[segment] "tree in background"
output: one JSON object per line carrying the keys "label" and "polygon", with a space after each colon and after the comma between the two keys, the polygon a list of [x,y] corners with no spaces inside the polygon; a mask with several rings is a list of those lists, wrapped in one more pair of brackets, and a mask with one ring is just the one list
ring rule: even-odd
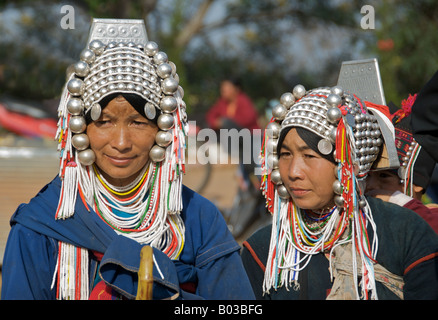
{"label": "tree in background", "polygon": [[[57,1],[19,1],[0,1],[1,16],[0,23],[0,92],[39,100],[53,98],[61,92],[67,66],[76,61],[86,39],[91,17],[132,18],[142,18],[146,21],[149,38],[157,42],[176,64],[189,110],[198,114],[206,110],[217,97],[219,81],[225,76],[237,75],[242,78],[245,90],[254,99],[261,112],[269,99],[278,97],[298,82],[310,87],[335,84],[342,61],[378,56],[387,100],[398,101],[409,93],[418,91],[437,68],[437,55],[434,45],[437,23],[437,4],[433,1],[424,0],[418,1],[373,1],[271,0],[258,1],[244,0],[171,0],[167,1],[147,0],[90,0],[68,1],[75,9],[77,27],[73,30],[62,30],[59,25],[61,4]],[[361,6],[370,3],[375,7],[376,30],[362,30],[360,26]],[[14,26],[6,25],[5,12],[15,10]]]}
{"label": "tree in background", "polygon": [[434,0],[426,0],[410,1],[393,0],[389,1],[375,1],[376,15],[378,26],[375,31],[374,43],[370,43],[369,48],[378,56],[386,100],[391,101],[398,105],[411,94],[417,93],[438,69],[438,37],[437,33],[438,27],[438,2]]}

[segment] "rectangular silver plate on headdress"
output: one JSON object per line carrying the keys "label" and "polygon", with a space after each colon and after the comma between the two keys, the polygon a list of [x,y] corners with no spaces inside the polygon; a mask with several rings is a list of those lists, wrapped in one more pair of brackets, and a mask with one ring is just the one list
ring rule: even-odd
{"label": "rectangular silver plate on headdress", "polygon": [[88,41],[89,44],[93,40],[99,40],[106,45],[110,42],[122,42],[126,43],[130,42],[143,45],[148,41],[144,21],[140,19],[104,19],[94,18],[90,30]]}
{"label": "rectangular silver plate on headdress", "polygon": [[386,105],[382,83],[377,59],[373,58],[374,59],[369,59],[349,61],[344,61],[342,64],[337,85],[341,86],[346,91],[356,94],[357,97],[363,100],[382,105]]}

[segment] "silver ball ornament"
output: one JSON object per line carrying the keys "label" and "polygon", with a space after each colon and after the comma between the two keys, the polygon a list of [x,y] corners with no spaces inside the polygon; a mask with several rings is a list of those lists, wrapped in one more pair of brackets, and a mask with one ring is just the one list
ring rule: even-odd
{"label": "silver ball ornament", "polygon": [[166,63],[168,61],[168,57],[166,53],[161,51],[159,52],[157,52],[153,57],[154,63],[158,65],[163,64],[161,63]]}
{"label": "silver ball ornament", "polygon": [[157,43],[156,43],[152,41],[148,41],[145,46],[144,49],[145,53],[149,56],[154,56],[158,51],[159,50],[158,47]]}
{"label": "silver ball ornament", "polygon": [[333,87],[332,87],[330,91],[332,91],[330,92],[339,96],[343,96],[344,92],[343,88],[339,86],[335,86]]}
{"label": "silver ball ornament", "polygon": [[282,183],[281,185],[277,186],[277,191],[280,198],[285,199],[289,199],[290,197],[290,196],[286,188]]}
{"label": "silver ball ornament", "polygon": [[101,55],[103,52],[105,48],[105,45],[99,40],[92,40],[89,45],[89,49],[95,53],[95,55]]}
{"label": "silver ball ornament", "polygon": [[178,84],[179,84],[177,80],[173,78],[169,77],[165,79],[164,79],[162,83],[162,88],[164,93],[170,95],[176,92],[178,88]]}
{"label": "silver ball ornament", "polygon": [[341,118],[342,116],[342,113],[340,109],[336,107],[332,107],[327,110],[327,120],[331,123],[336,125]]}
{"label": "silver ball ornament", "polygon": [[70,114],[75,115],[81,115],[84,109],[84,104],[82,100],[77,98],[70,98],[68,102],[67,103],[67,108]]}
{"label": "silver ball ornament", "polygon": [[342,100],[340,96],[332,93],[328,95],[326,101],[331,107],[337,107],[341,104]]}
{"label": "silver ball ornament", "polygon": [[280,98],[280,103],[283,105],[288,109],[295,103],[295,98],[293,94],[289,92],[282,94],[282,96]]}
{"label": "silver ball ornament", "polygon": [[80,59],[88,64],[90,64],[94,62],[96,57],[95,53],[91,50],[89,49],[85,49],[81,52],[80,57]]}
{"label": "silver ball ornament", "polygon": [[278,167],[278,157],[276,156],[277,155],[272,154],[268,155],[267,160],[268,167],[271,169],[277,169]]}
{"label": "silver ball ornament", "polygon": [[80,62],[75,63],[74,67],[74,71],[77,76],[82,77],[86,77],[88,74],[90,70],[89,66],[86,62],[82,61],[78,61]]}
{"label": "silver ball ornament", "polygon": [[284,119],[287,113],[287,109],[284,105],[280,104],[278,104],[273,108],[272,113],[273,117],[277,120],[280,121]]}
{"label": "silver ball ornament", "polygon": [[84,117],[80,116],[74,116],[70,119],[69,123],[69,127],[72,133],[81,133],[85,131],[86,127],[86,122]]}
{"label": "silver ball ornament", "polygon": [[166,96],[161,100],[160,105],[160,107],[162,111],[166,113],[170,113],[174,112],[177,108],[177,99],[172,96]]}
{"label": "silver ball ornament", "polygon": [[276,170],[272,170],[271,174],[270,178],[271,176],[271,181],[275,184],[277,185],[282,184],[281,176],[279,170],[275,169]]}
{"label": "silver ball ornament", "polygon": [[87,166],[92,165],[95,161],[96,157],[94,151],[93,151],[90,149],[85,149],[87,150],[80,151],[78,154],[78,161],[83,165]]}
{"label": "silver ball ornament", "polygon": [[156,70],[157,74],[162,78],[167,78],[171,76],[172,74],[172,68],[170,64],[166,63],[163,63],[159,65]]}
{"label": "silver ball ornament", "polygon": [[277,153],[277,149],[278,141],[277,139],[268,139],[266,146],[267,151],[270,153],[275,154]]}
{"label": "silver ball ornament", "polygon": [[336,193],[338,195],[342,195],[343,191],[343,188],[342,184],[339,180],[335,180],[333,183],[333,189],[334,193]]}
{"label": "silver ball ornament", "polygon": [[70,80],[69,81],[67,84],[67,88],[70,93],[74,96],[78,96],[82,94],[84,89],[84,84],[82,80],[75,78],[74,78]]}
{"label": "silver ball ornament", "polygon": [[72,143],[73,147],[80,151],[87,149],[89,146],[89,139],[87,135],[83,133],[79,134],[77,134],[72,137]]}
{"label": "silver ball ornament", "polygon": [[159,128],[162,130],[167,130],[171,129],[174,125],[174,117],[170,114],[164,113],[159,116],[158,119],[157,123]]}
{"label": "silver ball ornament", "polygon": [[304,86],[299,84],[294,87],[292,92],[295,98],[297,99],[301,99],[306,93],[305,87]]}
{"label": "silver ball ornament", "polygon": [[329,133],[328,138],[332,144],[336,144],[337,130],[337,128],[335,127],[331,129]]}
{"label": "silver ball ornament", "polygon": [[167,147],[172,141],[173,136],[172,136],[171,132],[167,131],[158,131],[155,137],[156,144],[162,147]]}
{"label": "silver ball ornament", "polygon": [[149,155],[150,159],[154,162],[160,162],[164,160],[165,158],[165,149],[157,145],[154,145],[151,149],[149,153]]}
{"label": "silver ball ornament", "polygon": [[270,122],[267,126],[266,128],[268,137],[273,138],[278,138],[278,137],[280,133],[281,127],[279,123],[275,122]]}
{"label": "silver ball ornament", "polygon": [[344,198],[342,196],[338,195],[337,194],[334,198],[334,201],[337,207],[339,208],[343,208],[344,206]]}

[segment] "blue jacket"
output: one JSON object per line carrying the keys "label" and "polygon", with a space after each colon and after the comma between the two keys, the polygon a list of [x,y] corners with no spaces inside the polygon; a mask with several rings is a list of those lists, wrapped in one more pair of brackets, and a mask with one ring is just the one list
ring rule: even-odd
{"label": "blue jacket", "polygon": [[[56,286],[51,290],[52,280],[55,270],[58,253],[58,240],[104,254],[100,262],[90,257],[90,289],[100,267],[100,277],[118,293],[129,299],[135,298],[137,291],[137,273],[139,266],[141,245],[135,241],[118,234],[98,217],[94,211],[89,212],[80,200],[76,202],[76,209],[73,217],[63,220],[55,220],[55,213],[58,202],[61,180],[57,177],[47,185],[27,204],[21,204],[11,219],[11,228],[6,247],[3,266],[2,299],[56,299]],[[183,299],[253,299],[254,297],[248,278],[244,270],[239,253],[240,248],[231,235],[220,213],[212,203],[188,188],[183,187],[183,208],[181,215],[185,223],[185,246],[178,261],[171,261],[161,250],[154,249],[154,256],[162,274],[163,279],[154,265],[154,299],[162,299],[176,296]],[[181,289],[180,285],[185,283],[195,284],[196,292],[189,293]]]}

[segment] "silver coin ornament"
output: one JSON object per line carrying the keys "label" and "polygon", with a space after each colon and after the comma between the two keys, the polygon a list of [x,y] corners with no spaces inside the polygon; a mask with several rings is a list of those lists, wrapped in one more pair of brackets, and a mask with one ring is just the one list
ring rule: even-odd
{"label": "silver coin ornament", "polygon": [[102,110],[100,104],[98,103],[94,103],[91,108],[90,115],[92,120],[95,121],[99,119],[101,115]]}
{"label": "silver coin ornament", "polygon": [[144,107],[144,111],[147,118],[151,120],[155,119],[157,112],[156,108],[155,107],[152,103],[148,102],[147,102]]}
{"label": "silver coin ornament", "polygon": [[329,140],[325,139],[320,139],[317,145],[317,147],[318,149],[321,154],[326,155],[330,154],[333,150],[333,146],[332,144]]}

